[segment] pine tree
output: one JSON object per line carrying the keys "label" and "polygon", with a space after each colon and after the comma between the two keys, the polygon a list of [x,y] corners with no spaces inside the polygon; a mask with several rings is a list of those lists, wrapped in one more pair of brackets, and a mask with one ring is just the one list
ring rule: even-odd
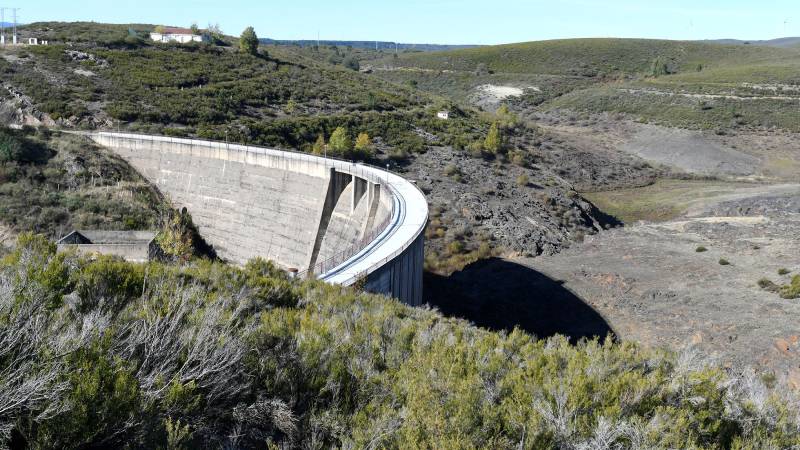
{"label": "pine tree", "polygon": [[253,55],[257,54],[259,42],[256,34],[253,27],[247,27],[243,32],[240,38],[239,46],[240,50],[244,53],[248,53]]}

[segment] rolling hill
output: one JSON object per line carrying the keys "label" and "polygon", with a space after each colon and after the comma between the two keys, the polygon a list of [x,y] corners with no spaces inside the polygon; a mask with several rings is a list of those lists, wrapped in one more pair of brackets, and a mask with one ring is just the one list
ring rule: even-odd
{"label": "rolling hill", "polygon": [[453,50],[480,47],[477,45],[458,45],[424,44],[402,43],[383,41],[336,40],[285,40],[265,38],[260,38],[261,43],[272,45],[295,45],[304,47],[321,45],[322,46],[353,47],[351,48],[383,50],[392,51],[398,50],[403,51],[416,51],[421,52]]}
{"label": "rolling hill", "polygon": [[662,59],[672,71],[693,71],[699,66],[722,66],[747,62],[757,62],[773,60],[791,56],[797,58],[799,53],[781,49],[677,41],[630,39],[570,39],[532,42],[452,51],[420,54],[402,55],[394,62],[394,67],[412,67],[431,70],[476,71],[485,70],[498,73],[595,76],[621,74],[635,74],[649,71],[656,59]]}
{"label": "rolling hill", "polygon": [[795,47],[800,45],[800,37],[786,37],[784,38],[780,38],[769,40],[750,40],[728,39],[723,39],[708,41],[701,41],[704,42],[710,42],[733,45],[748,45],[763,46],[783,48]]}
{"label": "rolling hill", "polygon": [[0,69],[10,91],[0,94],[7,99],[20,98],[31,120],[64,127],[125,127],[136,130],[187,136],[193,135],[222,140],[226,138],[268,145],[298,148],[311,145],[321,133],[328,137],[337,126],[343,125],[381,137],[407,152],[418,151],[423,144],[412,131],[425,110],[438,102],[435,98],[407,87],[400,87],[355,71],[315,61],[284,48],[272,47],[258,55],[246,55],[236,51],[236,38],[227,38],[224,45],[156,45],[146,37],[152,25],[114,25],[87,23],[38,23],[23,27],[23,34],[50,38],[51,46],[8,49],[0,62]]}
{"label": "rolling hill", "polygon": [[608,112],[628,114],[642,120],[690,128],[722,129],[731,127],[776,128],[799,131],[797,105],[800,100],[800,48],[784,48],[750,45],[727,45],[719,43],[630,39],[577,39],[534,42],[443,52],[401,55],[397,58],[385,59],[379,64],[378,76],[399,83],[408,83],[435,94],[445,95],[462,102],[475,101],[476,91],[487,85],[509,86],[527,90],[522,96],[506,99],[520,110],[533,113],[567,109],[572,111],[596,113]]}

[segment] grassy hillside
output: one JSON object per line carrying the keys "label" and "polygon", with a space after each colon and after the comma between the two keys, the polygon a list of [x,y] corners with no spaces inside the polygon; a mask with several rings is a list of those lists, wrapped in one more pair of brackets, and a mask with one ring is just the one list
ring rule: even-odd
{"label": "grassy hillside", "polygon": [[125,45],[126,39],[130,38],[129,43],[135,42],[137,35],[142,36],[152,31],[155,27],[154,25],[140,24],[107,24],[92,22],[40,22],[17,27],[22,38],[35,37],[41,40],[47,40],[52,43],[92,44],[115,45]]}
{"label": "grassy hillside", "polygon": [[463,102],[473,99],[477,88],[483,84],[505,85],[523,88],[534,86],[521,97],[509,99],[520,110],[532,113],[565,110],[593,113],[611,112],[628,114],[633,119],[687,128],[723,130],[733,128],[778,128],[800,132],[797,109],[800,99],[800,49],[694,42],[626,39],[576,39],[524,43],[445,52],[407,55],[382,61],[389,69],[377,72],[382,78],[419,87],[432,93],[446,95]]}
{"label": "grassy hillside", "polygon": [[252,261],[241,269],[210,262],[179,268],[155,264],[134,265],[105,258],[92,261],[54,252],[54,247],[41,239],[24,235],[17,250],[0,261],[0,387],[0,445],[35,448],[474,448],[514,449],[555,448],[706,448],[711,449],[788,448],[798,441],[798,408],[770,386],[775,380],[746,373],[740,377],[729,376],[690,350],[678,355],[605,340],[570,345],[565,337],[538,341],[522,332],[492,333],[428,310],[411,308],[390,300],[316,282],[293,282],[265,261]]}
{"label": "grassy hillside", "polygon": [[763,61],[780,59],[789,56],[798,58],[798,51],[741,45],[735,46],[695,42],[631,39],[572,39],[532,42],[434,53],[401,55],[395,62],[396,67],[414,67],[432,70],[478,71],[483,70],[500,73],[540,74],[551,75],[576,75],[592,77],[607,75],[648,73],[657,59],[666,63],[671,71],[680,72],[696,71],[698,66],[715,67],[747,62],[757,64]]}

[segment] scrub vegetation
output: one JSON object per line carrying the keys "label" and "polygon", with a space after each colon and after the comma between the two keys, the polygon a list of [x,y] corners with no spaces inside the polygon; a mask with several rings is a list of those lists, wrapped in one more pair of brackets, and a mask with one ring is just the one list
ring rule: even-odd
{"label": "scrub vegetation", "polygon": [[380,76],[395,82],[412,84],[430,92],[465,100],[481,83],[537,88],[529,90],[516,101],[517,109],[532,112],[553,112],[561,110],[595,113],[623,113],[641,121],[692,129],[725,130],[731,128],[760,129],[773,127],[798,132],[798,119],[800,50],[796,48],[781,48],[694,42],[630,39],[576,39],[533,42],[439,52],[404,54],[381,62],[391,69],[375,72]]}
{"label": "scrub vegetation", "polygon": [[484,135],[489,127],[476,114],[463,111],[449,121],[435,121],[435,111],[446,107],[446,102],[406,86],[399,86],[347,68],[317,61],[286,47],[253,47],[252,38],[246,51],[239,51],[236,40],[228,38],[227,46],[208,43],[164,44],[150,42],[142,28],[104,25],[78,24],[78,44],[65,38],[66,29],[63,24],[40,23],[26,26],[24,32],[53,34],[51,45],[8,52],[9,57],[0,61],[0,74],[30,100],[32,110],[46,114],[62,127],[111,128],[177,136],[189,136],[310,151],[320,135],[330,137],[339,126],[351,130],[353,140],[363,132],[393,148],[394,156],[406,157],[425,150],[432,136],[444,144],[452,143],[461,136]]}
{"label": "scrub vegetation", "polygon": [[5,445],[39,448],[111,447],[134,448],[329,448],[655,448],[788,448],[799,440],[798,407],[751,372],[735,377],[705,361],[691,348],[679,354],[598,340],[571,345],[563,336],[540,341],[520,331],[500,333],[486,331],[428,310],[411,308],[391,300],[317,282],[292,281],[270,264],[256,259],[240,269],[218,263],[200,262],[187,266],[135,265],[108,258],[91,261],[69,254],[56,254],[54,246],[41,237],[23,235],[16,250],[0,262],[0,438]]}
{"label": "scrub vegetation", "polygon": [[155,228],[159,222],[160,212],[169,208],[159,194],[122,160],[84,138],[34,129],[15,130],[0,128],[0,224],[12,230],[42,233],[51,238],[57,238],[75,229],[95,229],[128,230]]}

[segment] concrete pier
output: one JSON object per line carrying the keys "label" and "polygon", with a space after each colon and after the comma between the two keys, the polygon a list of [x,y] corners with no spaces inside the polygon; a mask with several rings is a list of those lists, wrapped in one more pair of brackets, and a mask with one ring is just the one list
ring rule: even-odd
{"label": "concrete pier", "polygon": [[374,167],[300,153],[207,141],[121,133],[91,133],[91,138],[124,158],[178,207],[186,207],[206,240],[213,245],[220,256],[240,265],[253,257],[265,257],[287,269],[294,268],[329,282],[348,285],[364,279],[367,290],[392,296],[416,306],[422,303],[423,232],[428,216],[427,201],[415,185],[399,176]]}

